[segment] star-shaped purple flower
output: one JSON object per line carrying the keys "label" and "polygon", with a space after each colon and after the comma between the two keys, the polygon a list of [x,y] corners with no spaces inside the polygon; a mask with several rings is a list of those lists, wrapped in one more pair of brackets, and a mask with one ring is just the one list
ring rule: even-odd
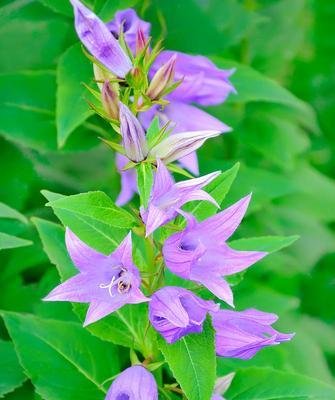
{"label": "star-shaped purple flower", "polygon": [[181,207],[188,202],[195,200],[206,200],[211,202],[218,207],[217,202],[206,192],[201,189],[208,184],[220,174],[220,171],[215,172],[201,177],[175,183],[172,176],[165,165],[158,159],[157,162],[157,171],[155,175],[154,182],[149,201],[147,210],[142,209],[141,214],[142,218],[146,225],[146,236],[150,235],[159,227],[175,218],[181,211]]}
{"label": "star-shaped purple flower", "polygon": [[230,286],[222,277],[234,274],[244,270],[265,256],[268,253],[255,251],[237,251],[231,248],[227,245],[226,241],[235,231],[239,225],[247,209],[250,199],[250,194],[225,210],[201,222],[197,222],[193,216],[185,213],[183,214],[188,220],[188,224],[186,229],[171,236],[164,242],[163,253],[166,265],[173,273],[183,278],[195,281],[202,284],[218,297],[233,307],[233,295]]}
{"label": "star-shaped purple flower", "polygon": [[66,245],[70,256],[79,273],[58,286],[43,299],[47,301],[65,301],[90,303],[84,324],[84,326],[93,323],[120,308],[126,304],[134,304],[149,301],[140,290],[140,285],[141,281],[139,271],[132,261],[132,247],[131,234],[130,232],[116,250],[108,256],[98,252],[88,246],[77,237],[68,227],[66,230]]}
{"label": "star-shaped purple flower", "polygon": [[211,313],[213,325],[216,332],[216,352],[218,356],[233,358],[238,358],[246,360],[251,358],[261,349],[267,346],[277,345],[279,343],[291,340],[294,334],[282,334],[270,326],[278,320],[278,315],[259,311],[255,309],[248,309],[240,312],[229,310],[222,310]]}
{"label": "star-shaped purple flower", "polygon": [[149,307],[149,318],[152,325],[165,339],[168,343],[172,343],[178,340],[182,337],[191,333],[201,333],[204,321],[208,312],[218,310],[220,306],[211,301],[206,301],[200,298],[190,291],[180,287],[167,286],[169,287],[164,287],[153,294]]}

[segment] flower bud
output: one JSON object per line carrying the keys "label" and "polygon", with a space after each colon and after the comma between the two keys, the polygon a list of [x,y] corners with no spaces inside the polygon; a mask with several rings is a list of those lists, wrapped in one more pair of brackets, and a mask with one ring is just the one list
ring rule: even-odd
{"label": "flower bud", "polygon": [[119,99],[117,91],[112,86],[109,81],[105,81],[102,87],[102,91],[101,93],[103,106],[107,114],[111,119],[118,120],[119,114]]}
{"label": "flower bud", "polygon": [[147,157],[148,153],[148,148],[145,133],[140,123],[127,106],[120,102],[119,105],[120,110],[119,114],[120,122],[120,130],[123,140],[123,144],[126,155],[131,161],[138,162],[143,161]]}
{"label": "flower bud", "polygon": [[175,69],[176,60],[177,56],[173,55],[165,64],[160,67],[156,73],[151,81],[148,89],[146,94],[153,100],[159,99],[170,86],[174,83]]}
{"label": "flower bud", "polygon": [[143,51],[147,44],[147,39],[142,29],[140,27],[137,31],[136,36],[136,55],[138,55]]}

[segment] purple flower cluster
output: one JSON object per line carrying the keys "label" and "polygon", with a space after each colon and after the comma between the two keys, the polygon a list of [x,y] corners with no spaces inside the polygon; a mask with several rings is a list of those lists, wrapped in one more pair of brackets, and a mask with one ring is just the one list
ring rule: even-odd
{"label": "purple flower cluster", "polygon": [[[173,221],[179,215],[186,219],[187,225],[183,230],[178,229],[161,244],[164,264],[174,275],[207,289],[213,300],[204,300],[183,287],[158,285],[152,292],[142,289],[142,277],[133,261],[131,231],[124,239],[117,249],[109,255],[101,254],[84,243],[70,229],[66,228],[66,247],[78,274],[57,286],[44,300],[89,303],[84,326],[96,322],[127,304],[149,302],[149,320],[156,331],[170,344],[189,334],[202,333],[204,321],[209,315],[215,331],[216,351],[218,356],[245,359],[252,358],[261,348],[289,340],[294,335],[280,333],[271,326],[277,319],[276,315],[252,309],[241,311],[222,309],[220,300],[234,308],[233,292],[225,277],[244,271],[268,254],[260,251],[236,251],[227,242],[239,226],[247,210],[252,195],[246,196],[226,209],[200,222],[191,214],[181,208],[190,201],[208,201],[219,209],[219,204],[204,188],[220,175],[220,171],[196,178],[175,182],[168,168],[170,163],[177,161],[194,174],[199,174],[196,150],[207,140],[230,130],[225,124],[193,105],[209,106],[222,103],[235,90],[229,80],[233,72],[219,69],[207,58],[170,51],[158,52],[149,63],[148,78],[143,78],[140,64],[156,53],[149,45],[150,24],[140,19],[132,9],[117,12],[113,21],[106,24],[78,0],[70,0],[74,8],[76,31],[81,41],[95,59],[95,74],[99,88],[104,116],[120,135],[120,143],[113,146],[120,151],[115,161],[121,174],[122,190],[117,201],[119,205],[128,202],[137,190],[135,165],[145,161],[156,169],[148,203],[139,210],[145,229],[145,237],[152,236],[156,230]],[[115,379],[107,395],[107,400],[158,400],[158,389],[152,374],[140,364],[127,369]],[[212,400],[221,399],[232,378],[231,374],[218,381]],[[159,123],[159,140],[152,141],[147,133],[156,115]],[[133,85],[134,91],[121,96],[118,82],[123,82],[123,86]],[[166,131],[169,122],[170,131]]]}

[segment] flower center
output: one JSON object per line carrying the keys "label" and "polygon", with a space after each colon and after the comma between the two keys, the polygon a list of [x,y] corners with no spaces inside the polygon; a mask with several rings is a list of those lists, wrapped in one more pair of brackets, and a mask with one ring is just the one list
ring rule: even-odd
{"label": "flower center", "polygon": [[98,288],[104,289],[108,289],[108,291],[111,297],[115,297],[117,293],[115,292],[114,288],[116,288],[118,293],[120,294],[124,294],[128,292],[129,291],[131,287],[131,283],[130,276],[126,269],[125,270],[122,266],[121,269],[118,275],[114,275],[109,283],[101,283]]}

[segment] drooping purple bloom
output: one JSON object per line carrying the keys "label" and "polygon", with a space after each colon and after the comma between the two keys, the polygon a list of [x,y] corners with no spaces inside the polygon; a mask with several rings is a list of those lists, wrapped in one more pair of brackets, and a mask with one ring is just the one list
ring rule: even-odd
{"label": "drooping purple bloom", "polygon": [[270,326],[277,321],[278,316],[274,314],[259,311],[255,309],[248,309],[240,312],[228,310],[222,310],[212,313],[212,320],[215,331],[216,345],[216,352],[218,356],[230,358],[238,358],[246,360],[251,358],[261,349],[267,346],[277,345],[282,342],[289,341],[295,334],[282,334]]}
{"label": "drooping purple bloom", "polygon": [[157,385],[153,376],[146,368],[140,365],[135,365],[125,370],[115,379],[107,393],[105,400],[158,400],[158,390]]}
{"label": "drooping purple bloom", "polygon": [[214,393],[211,398],[211,400],[225,400],[223,396],[229,388],[235,375],[235,373],[234,372],[229,374],[219,378],[218,377],[215,384]]}
{"label": "drooping purple bloom", "polygon": [[115,204],[119,206],[126,204],[131,200],[135,193],[138,193],[137,178],[135,169],[130,169],[123,171],[122,169],[128,164],[129,160],[124,156],[116,152],[115,159],[117,169],[120,174],[121,178],[121,190],[116,200]]}
{"label": "drooping purple bloom", "polygon": [[[146,130],[147,130],[156,114],[159,118],[161,127],[169,121],[171,121],[169,128],[173,128],[172,134],[176,134],[182,132],[202,131],[209,130],[224,133],[228,132],[232,129],[222,122],[206,112],[191,105],[180,102],[172,101],[162,109],[160,106],[155,106],[145,112],[139,114],[139,119]],[[179,159],[180,164],[194,174],[198,176],[199,170],[197,156],[195,152],[193,152]]]}
{"label": "drooping purple bloom", "polygon": [[218,206],[215,200],[206,192],[201,189],[208,184],[220,174],[220,171],[209,174],[201,177],[175,183],[172,176],[164,164],[159,160],[157,160],[157,171],[155,175],[154,182],[149,201],[147,210],[142,209],[141,214],[142,218],[146,225],[146,236],[150,235],[159,227],[175,218],[181,212],[181,207],[189,201],[198,200],[207,200]]}
{"label": "drooping purple bloom", "polygon": [[250,199],[250,194],[225,210],[201,222],[197,222],[193,216],[183,213],[188,220],[188,224],[185,230],[172,235],[164,242],[163,253],[167,267],[175,274],[183,278],[195,281],[202,284],[218,297],[233,307],[233,294],[229,285],[222,277],[237,273],[246,269],[265,256],[268,253],[255,251],[238,251],[231,248],[227,245],[226,241],[235,231],[239,225],[247,209]]}
{"label": "drooping purple bloom", "polygon": [[235,89],[228,79],[233,74],[234,70],[224,70],[217,68],[215,64],[207,58],[202,56],[195,56],[173,51],[163,51],[158,56],[152,66],[150,72],[151,78],[160,67],[170,59],[173,54],[177,55],[175,70],[175,80],[183,79],[183,82],[172,92],[168,95],[168,99],[185,103],[197,103],[204,106],[215,105],[222,103],[230,93],[236,93]]}
{"label": "drooping purple bloom", "polygon": [[92,323],[102,318],[120,308],[126,304],[134,304],[149,301],[140,290],[140,285],[141,281],[139,271],[132,261],[132,247],[131,234],[130,232],[116,250],[108,256],[98,252],[88,246],[83,242],[72,232],[67,227],[66,232],[66,245],[70,256],[79,273],[58,286],[43,299],[47,301],[65,301],[90,303],[85,319],[84,326]]}
{"label": "drooping purple bloom", "polygon": [[138,31],[141,31],[146,39],[148,39],[150,33],[151,25],[149,22],[144,21],[139,18],[134,9],[127,9],[116,12],[114,19],[107,24],[108,28],[116,38],[118,38],[121,30],[123,31],[125,41],[135,56],[136,44],[136,39]]}
{"label": "drooping purple bloom", "polygon": [[74,8],[75,20],[75,28],[79,38],[84,45],[91,54],[108,69],[114,74],[119,77],[124,77],[132,67],[130,59],[103,21],[89,9],[78,0],[70,0]]}
{"label": "drooping purple bloom", "polygon": [[198,333],[202,332],[204,321],[208,312],[218,310],[220,306],[211,301],[206,301],[200,298],[190,291],[180,287],[167,286],[159,290],[152,295],[151,301],[149,307],[149,318],[152,325],[165,339],[168,343],[172,343],[178,340],[182,337],[191,333]]}
{"label": "drooping purple bloom", "polygon": [[122,141],[125,152],[128,158],[134,162],[138,162],[142,161],[147,157],[148,153],[148,148],[147,143],[146,136],[141,124],[127,106],[120,102],[119,106],[120,110],[119,116],[120,118],[120,130],[122,137]]}

